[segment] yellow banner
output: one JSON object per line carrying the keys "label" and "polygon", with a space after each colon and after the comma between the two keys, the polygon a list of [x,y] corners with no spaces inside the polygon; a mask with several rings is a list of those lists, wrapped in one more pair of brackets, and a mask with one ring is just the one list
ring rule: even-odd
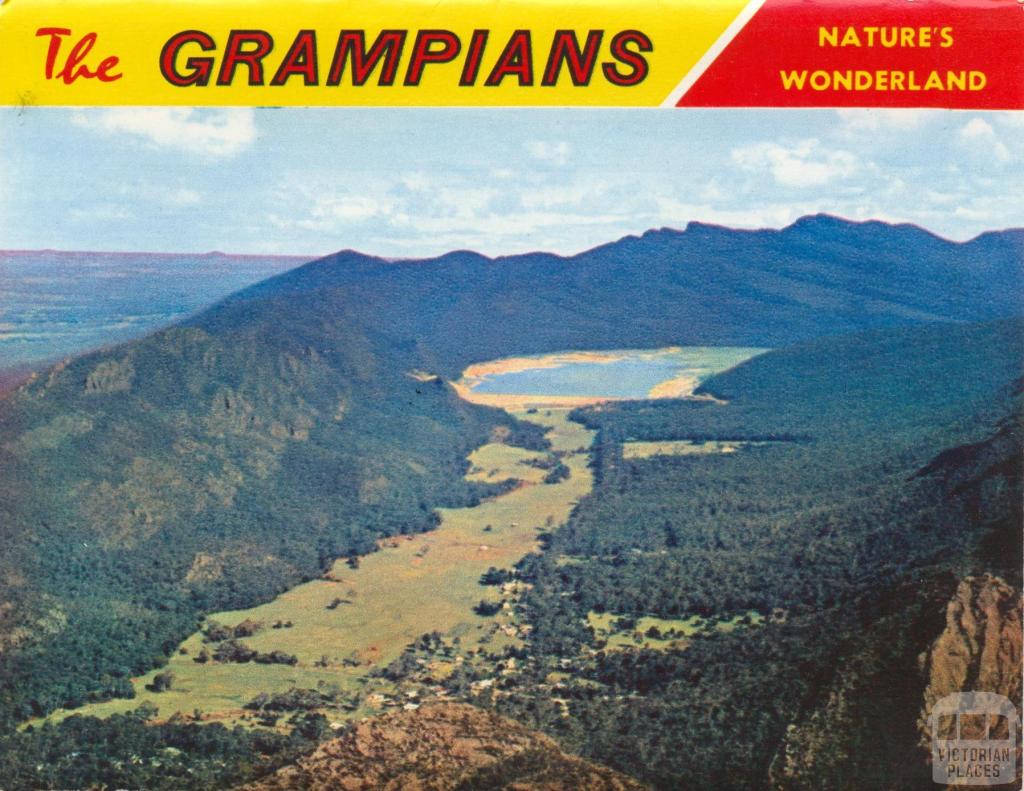
{"label": "yellow banner", "polygon": [[466,106],[535,105],[658,106],[742,12],[748,0],[648,0],[626,3],[517,0],[513,3],[400,0],[380,3],[352,2],[246,3],[211,0],[188,2],[61,2],[57,0],[9,0],[0,7],[0,71],[5,105],[403,105]]}

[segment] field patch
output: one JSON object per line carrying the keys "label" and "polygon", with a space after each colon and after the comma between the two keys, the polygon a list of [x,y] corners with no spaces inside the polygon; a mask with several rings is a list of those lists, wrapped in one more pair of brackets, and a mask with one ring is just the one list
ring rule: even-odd
{"label": "field patch", "polygon": [[706,618],[696,614],[683,619],[669,619],[646,616],[635,618],[626,617],[607,612],[601,613],[592,611],[587,614],[587,623],[593,631],[596,639],[604,642],[607,649],[644,648],[655,649],[684,648],[692,638],[717,631],[731,631],[735,629],[759,625],[765,620],[763,615],[755,611],[740,613],[727,618]]}
{"label": "field patch", "polygon": [[525,449],[498,443],[489,443],[475,450],[468,458],[470,469],[466,476],[467,480],[493,483],[512,478],[528,483],[541,483],[546,472],[541,465],[548,463],[550,454]]}
{"label": "field patch", "polygon": [[687,440],[663,440],[661,441],[628,441],[622,443],[623,458],[648,458],[656,456],[682,456],[705,455],[734,453],[745,447],[774,444],[766,441],[718,440],[699,441]]}

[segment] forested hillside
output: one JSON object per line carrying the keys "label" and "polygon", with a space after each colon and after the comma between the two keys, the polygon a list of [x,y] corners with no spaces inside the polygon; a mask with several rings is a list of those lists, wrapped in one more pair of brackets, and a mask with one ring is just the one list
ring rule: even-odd
{"label": "forested hillside", "polygon": [[[1021,321],[974,326],[943,325],[849,336],[765,354],[706,382],[705,389],[730,403],[634,403],[581,410],[577,417],[601,431],[600,486],[580,505],[567,526],[551,535],[545,555],[525,559],[519,573],[535,586],[522,605],[535,630],[530,647],[539,659],[498,705],[559,735],[585,755],[665,789],[702,788],[824,788],[893,788],[930,782],[916,727],[926,682],[918,658],[942,630],[945,605],[965,575],[991,572],[1019,586],[1021,503]],[[646,615],[668,620],[700,615],[713,622],[745,614],[749,626],[694,635],[684,649],[609,649],[584,625],[589,612],[613,613],[624,628]],[[733,438],[785,435],[788,441],[742,449],[734,454],[624,459],[618,449],[625,438]],[[558,694],[570,700],[569,717],[544,701],[552,667],[571,674]],[[786,770],[787,729],[805,726],[795,750],[800,772]],[[578,656],[567,670],[562,656]]]}

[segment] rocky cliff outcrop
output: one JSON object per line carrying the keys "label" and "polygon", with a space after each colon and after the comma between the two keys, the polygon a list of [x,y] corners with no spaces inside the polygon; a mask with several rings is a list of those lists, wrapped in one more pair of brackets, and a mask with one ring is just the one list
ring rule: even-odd
{"label": "rocky cliff outcrop", "polygon": [[998,577],[987,574],[963,579],[946,609],[946,627],[923,660],[928,680],[920,725],[923,741],[931,739],[927,724],[929,714],[936,701],[954,692],[969,691],[995,692],[1009,698],[1020,711],[1021,707],[1022,645],[1022,599],[1020,593]]}

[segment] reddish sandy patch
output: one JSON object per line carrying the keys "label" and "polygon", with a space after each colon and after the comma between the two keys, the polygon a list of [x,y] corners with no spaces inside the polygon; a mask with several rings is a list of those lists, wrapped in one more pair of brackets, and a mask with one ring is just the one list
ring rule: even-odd
{"label": "reddish sandy patch", "polygon": [[648,391],[648,398],[654,399],[673,398],[679,398],[691,396],[699,384],[699,378],[691,373],[686,373],[657,384]]}

